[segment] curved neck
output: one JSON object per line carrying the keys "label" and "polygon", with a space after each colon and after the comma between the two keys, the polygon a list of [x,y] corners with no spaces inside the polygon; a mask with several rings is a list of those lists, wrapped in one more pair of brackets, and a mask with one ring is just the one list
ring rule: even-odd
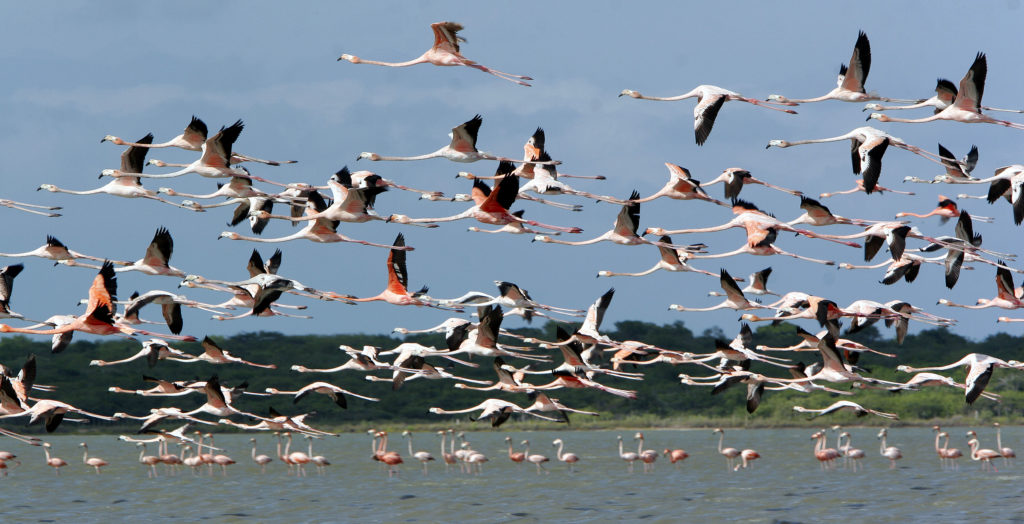
{"label": "curved neck", "polygon": [[[144,443],[140,448],[139,462],[143,462],[143,458],[144,459],[146,447]],[[49,459],[49,454],[47,451],[47,456]]]}
{"label": "curved neck", "polygon": [[718,445],[718,449],[719,453],[721,453],[723,448],[724,434],[724,432],[720,432],[720,439]]}
{"label": "curved neck", "polygon": [[939,441],[941,437],[941,433],[937,432],[934,445],[936,453],[937,452],[941,452],[942,450],[939,446]]}
{"label": "curved neck", "polygon": [[564,443],[560,441],[557,448],[556,455],[559,460],[562,460],[563,456],[563,451]]}

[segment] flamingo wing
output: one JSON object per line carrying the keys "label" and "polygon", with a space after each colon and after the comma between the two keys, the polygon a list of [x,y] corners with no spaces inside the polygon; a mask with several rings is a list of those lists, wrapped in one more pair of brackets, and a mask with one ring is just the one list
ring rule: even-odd
{"label": "flamingo wing", "polygon": [[470,120],[452,129],[451,136],[451,141],[449,147],[453,150],[462,153],[474,153],[478,151],[475,146],[479,129],[482,122],[482,118],[478,113]]}
{"label": "flamingo wing", "polygon": [[457,53],[459,52],[459,42],[466,40],[456,34],[464,28],[460,23],[445,21],[431,24],[435,39],[433,45],[433,49],[446,48]]}
{"label": "flamingo wing", "polygon": [[171,235],[167,229],[161,226],[156,232],[151,242],[147,248],[143,262],[144,264],[156,267],[167,266],[171,257],[173,250],[173,240]]}
{"label": "flamingo wing", "polygon": [[865,192],[869,194],[876,189],[882,166],[881,159],[890,144],[890,138],[886,136],[880,136],[864,141],[858,149],[861,156],[860,166],[863,177]]}
{"label": "flamingo wing", "polygon": [[[145,158],[149,148],[143,147],[131,146],[122,153],[121,158],[121,166],[120,171],[123,173],[141,173],[143,169]],[[152,144],[154,136],[150,133],[136,142],[142,144]]]}
{"label": "flamingo wing", "polygon": [[588,328],[596,332],[602,323],[605,312],[611,301],[615,291],[614,287],[610,289],[600,297],[595,303],[588,308],[587,314],[583,323],[581,330]]}
{"label": "flamingo wing", "polygon": [[[405,251],[397,249],[393,249],[389,251],[388,261],[388,290],[403,295],[408,294],[407,290],[408,280]],[[405,246],[404,234],[399,233],[396,238],[393,244],[396,248]]]}
{"label": "flamingo wing", "polygon": [[847,90],[859,93],[865,93],[864,85],[869,73],[871,62],[870,44],[866,35],[863,31],[860,31],[848,67],[847,67],[840,87]]}
{"label": "flamingo wing", "polygon": [[197,150],[201,148],[202,144],[207,140],[208,130],[207,125],[200,119],[193,115],[191,118],[190,122],[186,127],[182,135],[182,138],[193,147]]}
{"label": "flamingo wing", "polygon": [[232,155],[232,147],[243,129],[244,125],[241,120],[238,120],[230,126],[221,128],[219,132],[205,142],[206,146],[205,150],[201,158],[203,165],[214,167],[227,168],[230,163],[230,159]]}
{"label": "flamingo wing", "polygon": [[635,189],[631,194],[629,200],[633,202],[623,205],[617,216],[614,227],[615,233],[624,237],[631,237],[635,236],[639,226],[640,210],[640,203],[633,201],[639,198],[639,194]]}
{"label": "flamingo wing", "polygon": [[729,98],[725,95],[712,95],[714,96],[701,97],[694,109],[694,128],[696,144],[701,146],[706,141],[711,131],[718,113],[723,105]]}
{"label": "flamingo wing", "polygon": [[116,308],[114,301],[116,301],[116,278],[113,265],[110,261],[105,261],[89,289],[89,297],[86,310],[83,317],[112,325]]}
{"label": "flamingo wing", "polygon": [[959,91],[953,103],[957,108],[976,113],[981,113],[981,103],[987,72],[987,60],[984,53],[979,52],[976,57],[970,69],[960,81]]}

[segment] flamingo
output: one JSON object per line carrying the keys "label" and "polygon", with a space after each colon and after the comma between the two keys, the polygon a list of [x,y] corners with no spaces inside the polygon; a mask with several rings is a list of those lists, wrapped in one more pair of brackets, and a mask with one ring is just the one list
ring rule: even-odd
{"label": "flamingo", "polygon": [[[434,158],[445,158],[454,162],[469,163],[481,160],[490,160],[513,163],[523,163],[523,161],[495,155],[478,150],[476,145],[479,129],[482,123],[482,117],[478,114],[471,119],[453,128],[449,136],[452,142],[434,152],[422,155],[407,157],[385,156],[370,152],[362,152],[356,160],[367,159],[374,161],[410,161]],[[546,163],[559,164],[559,161],[549,161]],[[539,161],[530,161],[534,163],[543,163]]]}
{"label": "flamingo", "polygon": [[757,184],[796,196],[802,196],[802,192],[788,189],[773,185],[756,178],[746,169],[738,168],[729,168],[716,178],[703,184],[703,188],[719,183],[724,183],[724,197],[729,200],[739,197],[743,187],[749,184]]}
{"label": "flamingo", "polygon": [[689,454],[683,449],[670,449],[666,448],[663,452],[663,455],[667,457],[673,465],[674,464],[678,468],[680,463],[689,457]]}
{"label": "flamingo", "polygon": [[261,474],[265,473],[265,468],[268,463],[272,462],[273,459],[269,456],[265,454],[261,454],[257,455],[256,449],[257,445],[257,442],[255,438],[249,438],[252,445],[251,452],[251,458],[253,462],[259,465],[261,470]]}
{"label": "flamingo", "polygon": [[851,156],[853,173],[863,177],[864,185],[864,191],[869,194],[875,190],[880,176],[882,167],[881,160],[887,148],[892,146],[909,151],[937,163],[941,163],[937,156],[916,146],[910,145],[898,138],[875,128],[865,126],[856,128],[845,134],[828,138],[791,141],[774,139],[769,141],[766,149],[772,147],[786,148],[798,145],[841,141],[850,140],[853,153]]}
{"label": "flamingo", "polygon": [[400,232],[396,237],[387,259],[388,283],[384,291],[375,296],[363,298],[348,298],[355,302],[383,301],[395,305],[404,306],[408,305],[444,308],[435,304],[425,295],[429,289],[425,286],[418,291],[413,293],[408,292],[408,275],[406,263],[406,254],[407,248],[404,235]]}
{"label": "flamingo", "polygon": [[487,67],[466,58],[460,53],[460,42],[465,42],[464,38],[458,36],[458,32],[464,29],[463,25],[456,22],[444,21],[431,24],[434,35],[434,42],[431,48],[417,58],[404,62],[393,63],[367,60],[348,54],[342,54],[337,61],[346,61],[356,64],[362,63],[390,67],[405,67],[424,63],[428,63],[439,66],[467,66],[493,75],[499,78],[524,86],[531,86],[525,81],[534,79],[526,76],[510,74]]}
{"label": "flamingo", "polygon": [[553,446],[557,446],[556,457],[558,460],[567,464],[569,468],[570,473],[574,472],[574,464],[580,460],[578,456],[573,453],[563,452],[564,444],[561,438],[553,441]]}
{"label": "flamingo", "polygon": [[308,455],[311,461],[317,468],[319,475],[324,475],[326,466],[330,466],[331,464],[327,458],[321,455],[315,455],[312,448],[312,444],[314,436],[306,434],[305,437],[308,441]]}
{"label": "flamingo", "polygon": [[[160,462],[160,458],[155,455],[145,455],[146,447],[146,442],[140,442],[136,444],[140,449],[140,453],[138,461],[140,463],[147,466],[149,469],[147,476],[149,478],[153,478],[157,477],[156,465]],[[193,473],[195,470],[197,466],[193,465]],[[186,461],[186,465],[189,465]],[[198,456],[194,458],[198,458]]]}
{"label": "flamingo", "polygon": [[68,463],[62,459],[55,456],[50,455],[51,444],[47,442],[43,442],[42,446],[44,450],[46,458],[46,465],[47,465],[53,468],[57,476],[60,476],[59,472],[59,468],[63,467],[68,465]]}
{"label": "flamingo", "polygon": [[812,434],[811,439],[815,441],[814,452],[814,457],[818,460],[822,470],[831,469],[834,467],[834,460],[840,456],[839,452],[835,449],[830,448],[826,448],[826,432],[824,430]]}
{"label": "flamingo", "polygon": [[219,178],[242,177],[266,183],[272,183],[265,179],[253,176],[244,168],[234,168],[230,166],[230,162],[233,157],[232,146],[244,128],[242,120],[238,120],[230,126],[223,127],[212,137],[205,140],[202,147],[202,156],[197,160],[177,171],[169,173],[159,174],[128,173],[113,169],[106,169],[101,172],[100,177],[107,176],[118,178],[125,177],[154,178],[171,178],[180,176],[190,173],[194,173],[207,178]]}
{"label": "flamingo", "polygon": [[904,178],[904,182],[925,183],[950,183],[967,182],[977,180],[970,175],[978,163],[979,153],[976,145],[964,156],[962,160],[957,160],[954,154],[940,143],[938,145],[939,155],[939,159],[946,171],[944,174],[936,176],[931,180],[927,180],[912,176],[908,176]]}
{"label": "flamingo", "polygon": [[180,334],[183,327],[183,318],[181,314],[182,306],[200,309],[211,312],[221,313],[214,305],[199,303],[184,296],[160,290],[152,290],[142,294],[134,293],[125,307],[122,321],[128,323],[145,323],[149,324],[158,323],[139,319],[139,311],[148,304],[160,305],[162,316],[169,330],[175,335]]}
{"label": "flamingo", "polygon": [[619,445],[619,457],[623,460],[627,462],[629,466],[629,472],[632,473],[633,471],[633,466],[634,462],[640,458],[638,453],[632,452],[624,452],[623,447],[623,439],[621,435],[617,437]]}
{"label": "flamingo", "polygon": [[[882,111],[912,109],[927,107],[933,107],[933,114],[941,111],[952,104],[958,93],[956,85],[950,80],[943,78],[938,78],[935,89],[935,95],[926,99],[921,99],[910,105],[898,106],[885,106],[875,103],[866,104],[862,111],[872,110],[873,111]],[[1018,113],[1024,113],[1024,110],[1014,109],[1006,109],[994,108],[983,105],[979,107],[984,110],[991,111]]]}
{"label": "flamingo", "polygon": [[659,241],[650,241],[637,234],[640,216],[640,203],[636,202],[639,196],[638,192],[634,190],[628,200],[629,203],[623,205],[616,218],[613,229],[595,238],[582,241],[570,241],[555,239],[547,235],[536,235],[533,240],[545,243],[554,243],[575,246],[592,244],[604,241],[608,241],[622,245],[635,245],[646,244],[678,250],[691,251],[698,251],[705,246],[701,244],[688,246],[683,246],[663,243]]}
{"label": "flamingo", "polygon": [[1024,307],[1024,301],[1017,296],[1014,285],[1013,278],[1009,269],[1005,264],[1000,261],[997,267],[996,281],[997,289],[997,293],[996,297],[989,299],[979,298],[976,305],[968,305],[958,304],[944,298],[939,300],[937,303],[953,307],[959,307],[969,309],[979,309],[995,307],[1006,309],[1016,309]]}
{"label": "flamingo", "polygon": [[[0,253],[0,257],[37,257],[55,261],[68,260],[78,258],[103,262],[107,259],[87,255],[71,250],[64,244],[54,236],[47,235],[45,244],[33,250],[19,253]],[[110,260],[113,264],[120,265],[128,265],[132,262],[122,261]]]}
{"label": "flamingo", "polygon": [[[956,203],[956,202],[940,194],[938,205],[935,209],[928,213],[924,214],[909,212],[900,212],[896,214],[896,218],[908,217],[925,218],[933,216],[940,216],[940,223],[945,223],[951,218],[957,218],[962,214]],[[972,219],[983,222],[991,222],[994,220],[990,217],[985,217],[976,215],[972,215]]]}
{"label": "flamingo", "polygon": [[518,223],[565,233],[579,233],[583,230],[578,227],[556,226],[522,218],[508,211],[518,197],[519,177],[510,173],[514,170],[511,164],[503,163],[499,164],[498,172],[506,174],[495,185],[493,190],[485,183],[479,179],[473,180],[472,198],[475,204],[468,209],[458,214],[446,217],[430,218],[413,218],[400,214],[392,214],[387,220],[403,224],[443,222],[450,222],[472,217],[483,224],[504,226],[513,223]]}
{"label": "flamingo", "polygon": [[868,119],[876,119],[883,122],[923,123],[938,120],[948,120],[965,123],[986,123],[995,124],[1016,129],[1024,129],[1024,124],[1016,123],[1004,120],[996,119],[982,113],[981,102],[987,74],[987,59],[984,53],[978,52],[972,65],[960,82],[959,89],[953,101],[950,105],[928,117],[913,119],[894,118],[884,114],[874,112],[869,115]]}
{"label": "flamingo", "polygon": [[510,436],[506,436],[505,441],[508,447],[508,456],[509,460],[515,463],[520,464],[525,460],[526,456],[526,452],[514,452],[512,446],[512,440]]}
{"label": "flamingo", "polygon": [[978,461],[982,461],[982,470],[985,471],[990,469],[993,471],[997,471],[992,463],[992,459],[1000,457],[1000,453],[994,450],[988,449],[979,449],[979,441],[975,438],[973,438],[968,441],[968,446],[970,447],[972,460]]}
{"label": "flamingo", "polygon": [[83,463],[89,466],[94,468],[96,474],[100,474],[100,468],[109,465],[109,462],[101,458],[95,456],[91,458],[89,456],[88,448],[86,443],[83,442],[79,444],[84,450]]}
{"label": "flamingo", "polygon": [[638,440],[638,454],[640,459],[644,464],[644,472],[648,473],[653,470],[654,465],[658,455],[656,451],[651,449],[643,450],[644,435],[638,431],[634,436],[634,440]]}
{"label": "flamingo", "polygon": [[848,66],[841,64],[836,88],[819,97],[807,99],[791,99],[775,94],[769,95],[767,100],[779,103],[788,103],[792,104],[809,103],[827,100],[836,100],[850,102],[862,102],[870,100],[879,100],[887,102],[912,102],[908,100],[887,98],[880,96],[875,92],[867,93],[864,86],[870,70],[871,60],[870,44],[865,32],[860,31]]}
{"label": "flamingo", "polygon": [[865,457],[865,452],[861,449],[852,447],[852,436],[847,432],[842,432],[839,438],[846,438],[846,456],[851,460],[852,466],[852,470],[856,472],[858,464],[862,470],[863,466],[860,461]]}
{"label": "flamingo", "polygon": [[[773,270],[771,267],[769,267],[748,275],[749,284],[741,290],[744,293],[749,293],[755,295],[768,295],[781,296],[767,289],[767,281]],[[710,291],[707,296],[727,296],[726,294],[715,291]],[[739,283],[743,279],[734,279]]]}
{"label": "flamingo", "polygon": [[686,311],[709,311],[726,308],[741,311],[770,307],[761,304],[749,301],[729,273],[723,267],[720,271],[720,284],[727,299],[718,305],[702,308],[691,308],[673,304],[668,307],[669,310]]}
{"label": "flamingo", "polygon": [[198,360],[207,362],[213,364],[242,364],[248,366],[269,369],[277,369],[276,364],[260,364],[248,361],[234,355],[222,349],[207,335],[201,342],[204,352],[197,357]]}
{"label": "flamingo", "polygon": [[811,419],[843,410],[852,411],[859,417],[870,414],[889,419],[898,420],[899,418],[896,414],[883,412],[867,408],[853,402],[845,400],[840,400],[824,408],[818,409],[810,409],[799,406],[794,406],[792,410],[803,413],[813,413]]}
{"label": "flamingo", "polygon": [[[156,231],[153,238],[147,247],[144,257],[123,267],[114,268],[115,272],[139,271],[144,274],[183,277],[187,276],[182,270],[168,265],[173,253],[173,239],[168,229],[161,226]],[[102,267],[78,262],[72,259],[59,261],[64,265],[82,267],[94,269],[102,269]]]}
{"label": "flamingo", "polygon": [[1015,459],[1016,455],[1013,449],[1009,447],[1002,446],[1001,441],[1001,426],[997,421],[994,425],[996,429],[997,439],[997,448],[1000,454],[1003,458],[1003,465],[1009,465],[1008,459]]}
{"label": "flamingo", "polygon": [[[858,193],[859,192],[866,192],[863,178],[856,180],[854,188],[847,190],[841,190],[837,191],[820,193],[818,198],[827,198],[838,195]],[[888,192],[896,194],[900,194],[914,196],[914,192],[901,191],[888,188],[876,183],[876,184],[872,191],[881,194]]]}
{"label": "flamingo", "polygon": [[794,110],[776,107],[772,104],[791,106],[798,105],[789,101],[767,102],[745,97],[738,93],[712,85],[699,85],[687,93],[670,97],[655,97],[645,96],[635,90],[625,89],[619,95],[633,98],[660,101],[675,101],[693,98],[697,98],[697,104],[694,109],[694,123],[695,141],[698,146],[703,145],[709,136],[718,113],[725,102],[730,101],[740,101],[750,103],[757,106],[790,114],[797,114]]}
{"label": "flamingo", "polygon": [[[64,189],[52,184],[41,184],[36,191],[43,190],[55,193],[63,193],[76,195],[109,194],[109,195],[127,198],[144,198],[154,200],[177,207],[199,211],[204,211],[196,207],[170,201],[158,196],[158,192],[143,187],[139,175],[143,170],[145,156],[148,150],[143,146],[152,142],[153,134],[148,134],[138,141],[139,145],[130,147],[121,154],[121,166],[119,170],[110,170],[122,174],[110,182],[98,188],[90,190],[74,190]],[[51,214],[56,217],[60,214]]]}
{"label": "flamingo", "polygon": [[[446,433],[444,430],[440,430],[436,433],[441,436],[441,443],[440,454],[445,464],[445,470],[448,471],[450,466],[457,462],[454,453],[451,451],[446,451],[445,445]],[[454,446],[454,437],[452,440],[452,450]],[[510,437],[506,437],[507,442],[511,441]],[[511,457],[511,444],[510,446],[510,459]]]}
{"label": "flamingo", "polygon": [[[174,147],[192,151],[201,151],[207,138],[208,128],[205,122],[193,115],[189,123],[183,132],[165,143],[152,144],[152,136],[148,142],[127,142],[113,135],[107,135],[101,139],[101,143],[109,141],[114,144],[142,148],[161,148]],[[229,162],[233,164],[250,161],[276,166],[282,164],[297,163],[293,160],[285,161],[273,161],[254,158],[233,151]],[[150,162],[159,165],[159,160]]]}
{"label": "flamingo", "polygon": [[672,244],[672,238],[666,235],[660,237],[657,243],[653,244],[658,248],[660,255],[660,259],[657,264],[648,270],[635,273],[621,272],[616,272],[605,270],[598,271],[597,277],[628,276],[638,277],[647,275],[659,270],[663,270],[673,272],[694,272],[708,275],[714,277],[718,275],[708,271],[695,268],[686,263],[693,255],[686,249],[681,249],[670,247]]}
{"label": "flamingo", "polygon": [[676,200],[702,200],[729,208],[728,204],[708,196],[702,187],[700,182],[692,178],[689,170],[681,166],[667,162],[665,164],[669,171],[670,178],[664,187],[652,195],[634,200],[638,203],[648,202],[664,196]]}
{"label": "flamingo", "polygon": [[949,435],[946,431],[939,434],[945,438],[942,450],[945,458],[953,465],[953,469],[958,470],[959,468],[959,464],[958,459],[962,456],[962,452],[956,448],[948,448],[949,439]]}
{"label": "flamingo", "polygon": [[890,462],[890,469],[895,469],[896,461],[902,458],[902,454],[900,449],[894,446],[887,446],[886,442],[887,434],[887,428],[882,428],[878,434],[878,439],[880,439],[880,455],[889,460]]}
{"label": "flamingo", "polygon": [[388,466],[388,473],[390,479],[396,472],[396,466],[403,463],[403,460],[398,452],[391,451],[391,452],[386,451],[388,434],[384,431],[379,433],[380,437],[380,443],[373,459],[380,461]]}
{"label": "flamingo", "polygon": [[[284,454],[288,459],[288,463],[296,465],[296,476],[306,476],[305,465],[312,461],[311,456],[301,451],[289,452],[292,444],[292,436],[291,432],[287,432],[283,435],[287,438],[287,443],[285,447]],[[386,446],[386,433],[384,439],[382,439],[381,448],[383,450]]]}
{"label": "flamingo", "polygon": [[738,449],[730,447],[724,449],[722,446],[724,438],[724,431],[720,428],[714,428],[713,434],[717,433],[720,437],[718,445],[718,451],[727,461],[727,470],[732,469],[735,460],[737,456],[740,456],[740,452]]}
{"label": "flamingo", "polygon": [[529,414],[535,417],[546,420],[556,422],[560,421],[555,419],[529,411],[513,403],[500,399],[490,398],[473,407],[460,410],[446,410],[436,407],[428,408],[430,413],[447,415],[469,413],[480,410],[482,412],[475,418],[470,418],[471,422],[487,418],[492,418],[492,427],[498,427],[503,423],[514,413]]}
{"label": "flamingo", "polygon": [[413,452],[412,443],[412,432],[405,430],[407,431],[403,431],[402,436],[408,439],[409,456],[412,457],[421,462],[423,469],[424,475],[428,475],[427,468],[427,463],[436,459],[429,452],[423,451]]}
{"label": "flamingo", "polygon": [[547,472],[543,467],[543,463],[551,461],[548,457],[540,454],[530,454],[529,449],[530,445],[528,440],[523,440],[520,444],[525,446],[524,453],[527,462],[535,464],[537,468],[537,474],[540,475],[542,471]]}
{"label": "flamingo", "polygon": [[347,409],[347,403],[345,395],[351,395],[365,400],[376,401],[380,399],[360,395],[326,382],[318,381],[309,384],[295,391],[285,391],[269,387],[265,389],[266,393],[277,395],[294,395],[292,403],[296,403],[310,393],[318,393],[326,395],[337,405],[343,409]]}

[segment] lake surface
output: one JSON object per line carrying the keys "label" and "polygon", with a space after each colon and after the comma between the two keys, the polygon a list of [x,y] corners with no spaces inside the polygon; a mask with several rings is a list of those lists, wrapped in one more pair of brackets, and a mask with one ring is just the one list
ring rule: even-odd
{"label": "lake surface", "polygon": [[[446,473],[439,456],[439,436],[417,433],[414,447],[437,456],[426,477],[399,435],[393,434],[388,448],[400,451],[406,461],[393,479],[370,456],[370,438],[364,434],[348,434],[316,441],[315,451],[333,462],[322,477],[310,466],[306,477],[290,476],[276,459],[263,475],[250,459],[249,435],[220,435],[215,443],[238,462],[227,473],[194,475],[186,469],[171,477],[161,465],[158,478],[147,478],[147,468],[138,463],[138,449],[111,436],[49,436],[55,454],[69,462],[58,477],[44,463],[43,449],[0,438],[0,448],[16,453],[23,462],[0,481],[4,494],[0,515],[5,521],[104,521],[145,518],[153,522],[191,521],[386,522],[589,522],[596,521],[691,522],[708,519],[757,522],[896,521],[962,522],[980,518],[1003,521],[1024,519],[1024,464],[996,465],[999,472],[982,472],[979,463],[962,457],[959,471],[943,470],[933,449],[934,435],[929,428],[893,428],[887,444],[901,448],[903,457],[894,471],[879,453],[878,428],[849,428],[854,446],[867,452],[862,472],[841,468],[823,472],[813,455],[810,429],[725,430],[725,447],[754,448],[763,456],[747,470],[728,471],[711,430],[645,430],[645,449],[684,448],[691,456],[676,467],[660,456],[652,473],[644,473],[640,462],[632,474],[618,455],[616,435],[624,436],[627,450],[635,451],[634,430],[517,432],[513,426],[491,432],[484,423],[462,425],[472,446],[490,458],[479,475],[462,474],[456,468]],[[532,464],[513,465],[508,459],[504,436],[531,441],[531,451],[552,457],[540,476]],[[554,459],[553,439],[564,439],[567,451],[581,456],[574,474]],[[85,441],[93,454],[112,462],[98,477],[83,462],[79,442]],[[1004,427],[1003,444],[1024,451],[1024,427]],[[964,434],[968,428],[945,428],[952,436],[950,445],[969,455]],[[259,452],[276,457],[272,436],[258,434]],[[996,448],[992,427],[976,427],[984,447]],[[835,433],[830,432],[829,445],[835,447]]]}

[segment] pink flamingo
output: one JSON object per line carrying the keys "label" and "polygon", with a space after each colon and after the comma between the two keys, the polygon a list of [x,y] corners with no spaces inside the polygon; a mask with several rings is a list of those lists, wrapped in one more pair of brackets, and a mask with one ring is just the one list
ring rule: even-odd
{"label": "pink flamingo", "polygon": [[464,28],[457,22],[443,21],[430,24],[434,35],[434,42],[431,48],[415,59],[404,62],[393,63],[367,60],[348,54],[342,54],[337,61],[348,61],[355,64],[360,63],[390,67],[405,67],[424,63],[428,63],[439,66],[467,66],[523,86],[531,86],[523,80],[533,80],[526,76],[510,74],[487,67],[464,57],[460,51],[460,43],[466,40],[457,34]]}

